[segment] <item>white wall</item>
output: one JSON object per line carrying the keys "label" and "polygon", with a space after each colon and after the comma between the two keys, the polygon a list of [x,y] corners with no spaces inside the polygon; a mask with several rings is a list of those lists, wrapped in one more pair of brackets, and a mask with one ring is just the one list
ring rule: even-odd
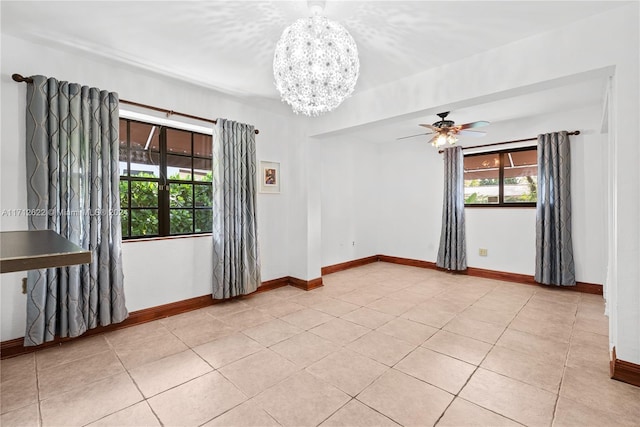
{"label": "white wall", "polygon": [[211,237],[202,237],[141,241],[125,241],[122,246],[123,258],[123,266],[125,277],[125,288],[127,308],[132,311],[165,304],[211,293],[212,273],[212,250]]}
{"label": "white wall", "polygon": [[377,203],[380,207],[379,222],[377,229],[379,254],[431,261],[435,261],[437,255],[440,232],[443,186],[443,165],[442,158],[433,147],[420,138],[380,143],[378,169],[383,171],[384,179],[380,181],[380,190]]}
{"label": "white wall", "polygon": [[[250,106],[251,100],[237,99],[175,80],[74,52],[50,48],[2,34],[1,91],[2,95],[0,167],[0,209],[13,209],[26,208],[26,182],[24,140],[24,118],[26,85],[13,82],[10,77],[13,72],[25,75],[41,74],[119,92],[120,98],[206,117],[222,117],[253,124],[260,130],[257,140],[257,159],[281,162],[282,182],[296,181],[290,174],[288,154],[290,144],[299,144],[304,134],[301,120],[284,118],[267,110]],[[198,237],[146,242],[128,242],[123,244],[123,259],[127,305],[131,311],[208,294],[211,288],[211,256],[210,237]],[[258,198],[258,226],[262,264],[262,280],[268,280],[289,275],[289,212],[291,207],[289,193],[285,187],[280,195],[260,194]],[[20,281],[24,274],[2,274],[0,290],[1,320],[0,341],[23,336],[25,320],[25,296],[20,293]],[[1,217],[0,230],[27,229],[26,217]],[[292,215],[304,216],[306,211]],[[296,248],[300,252],[307,252],[302,248]],[[287,119],[287,127],[281,125]]]}
{"label": "white wall", "polygon": [[[601,113],[600,104],[580,109],[547,115],[535,116],[525,120],[513,120],[503,124],[487,128],[489,135],[486,142],[515,139],[558,130],[581,130],[581,136],[571,136],[572,196],[572,228],[577,280],[590,283],[604,284],[606,272],[606,202],[604,190],[606,179],[604,166],[606,162],[605,139],[599,132]],[[530,275],[534,275],[535,245],[535,208],[492,209],[466,208],[468,262],[469,266]],[[488,248],[488,256],[482,258],[477,251],[481,248]]]}
{"label": "white wall", "polygon": [[289,267],[290,275],[299,279],[308,280],[319,278],[321,274],[321,166],[319,159],[319,153],[320,147],[316,141],[309,140],[305,135],[300,134],[291,148],[289,154],[291,173],[288,186],[291,200],[289,216]]}
{"label": "white wall", "polygon": [[328,140],[320,140],[322,171],[322,223],[322,267],[378,254],[377,247],[380,205],[378,195],[381,186],[386,179],[384,171],[379,169],[378,148],[376,144],[345,138],[337,138]]}
{"label": "white wall", "polygon": [[[440,238],[443,177],[442,157],[434,148],[420,139],[377,143],[360,141],[345,136],[323,140],[323,179],[322,224],[323,266],[335,264],[376,254],[404,257],[435,262]],[[574,249],[577,280],[585,282],[603,284],[606,271],[606,206],[604,188],[606,178],[603,165],[606,161],[605,140],[598,132],[601,116],[601,104],[595,104],[575,110],[496,123],[487,128],[488,136],[481,140],[482,144],[523,138],[558,130],[581,130],[581,136],[572,136],[572,189]],[[469,208],[465,210],[468,257],[468,266],[529,275],[534,275],[536,214],[534,208]],[[478,248],[488,248],[488,257],[479,257]],[[482,117],[482,104],[476,107],[478,117]]]}
{"label": "white wall", "polygon": [[[603,166],[610,159],[607,170],[607,189],[612,203],[608,203],[606,228],[611,240],[606,253],[608,274],[607,279],[610,315],[610,341],[620,359],[640,364],[640,245],[640,173],[638,169],[640,158],[638,118],[640,114],[639,83],[639,3],[633,3],[565,26],[561,29],[535,36],[391,83],[371,90],[358,93],[341,106],[341,114],[323,118],[313,123],[312,135],[335,135],[355,127],[401,117],[414,117],[418,113],[480,104],[511,95],[522,94],[586,80],[598,75],[612,75],[613,79],[607,156],[603,156]],[[580,269],[597,257],[594,251],[584,255]],[[589,159],[598,155],[595,151],[583,154]],[[578,221],[577,228],[584,230],[589,226]],[[424,247],[413,250],[427,254]],[[593,224],[601,222],[596,218],[591,218]]]}

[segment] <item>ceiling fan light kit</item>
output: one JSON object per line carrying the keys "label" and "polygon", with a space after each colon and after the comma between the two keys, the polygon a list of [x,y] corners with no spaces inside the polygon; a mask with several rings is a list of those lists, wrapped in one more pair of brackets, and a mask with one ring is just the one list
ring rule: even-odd
{"label": "ceiling fan light kit", "polygon": [[314,116],[331,111],[340,105],[354,90],[359,74],[359,61],[356,43],[347,30],[340,24],[321,15],[324,8],[324,1],[308,1],[308,6],[312,14],[311,17],[299,19],[284,30],[280,39],[277,43],[274,55],[273,68],[275,85],[283,101],[291,105],[294,112],[310,116]]}
{"label": "ceiling fan light kit", "polygon": [[455,133],[452,131],[444,133],[439,133],[436,137],[432,138],[431,143],[434,147],[440,147],[446,144],[454,145],[458,140]]}
{"label": "ceiling fan light kit", "polygon": [[450,112],[444,112],[437,114],[440,120],[430,125],[428,124],[420,124],[419,126],[427,128],[432,131],[423,134],[413,135],[396,139],[403,139],[426,135],[434,135],[429,142],[434,146],[438,148],[446,144],[453,145],[458,141],[458,135],[460,134],[477,137],[484,136],[486,132],[474,130],[470,129],[489,125],[489,121],[478,121],[456,126],[454,121],[446,119]]}

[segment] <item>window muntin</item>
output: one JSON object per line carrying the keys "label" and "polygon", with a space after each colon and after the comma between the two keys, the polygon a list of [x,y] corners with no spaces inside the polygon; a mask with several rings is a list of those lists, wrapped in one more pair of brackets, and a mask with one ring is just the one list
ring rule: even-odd
{"label": "window muntin", "polygon": [[130,119],[120,119],[120,190],[122,231],[123,239],[135,238],[191,234],[210,232],[212,227],[212,183],[211,136],[203,134],[135,121]]}
{"label": "window muntin", "polygon": [[537,148],[528,147],[487,153],[464,155],[464,188],[465,206],[535,206],[537,195]]}
{"label": "window muntin", "polygon": [[[121,146],[120,157],[120,172],[121,176],[137,176],[151,178],[160,178],[160,155],[159,126],[139,122],[129,121],[121,118],[120,123]],[[127,136],[126,140],[123,139],[123,135]],[[126,152],[124,149],[123,145],[126,145]],[[125,163],[121,159],[126,159]]]}
{"label": "window muntin", "polygon": [[537,150],[534,149],[519,151],[510,151],[503,154],[504,158],[504,203],[535,203],[537,199]]}
{"label": "window muntin", "polygon": [[464,190],[465,204],[497,204],[499,200],[500,162],[500,155],[496,153],[472,155],[464,156]]}

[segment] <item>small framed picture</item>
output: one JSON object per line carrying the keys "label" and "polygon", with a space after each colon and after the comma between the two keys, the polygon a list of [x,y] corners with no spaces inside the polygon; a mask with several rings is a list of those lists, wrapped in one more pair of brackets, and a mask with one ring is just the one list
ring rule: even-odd
{"label": "small framed picture", "polygon": [[280,193],[280,165],[278,162],[260,161],[259,173],[260,193]]}

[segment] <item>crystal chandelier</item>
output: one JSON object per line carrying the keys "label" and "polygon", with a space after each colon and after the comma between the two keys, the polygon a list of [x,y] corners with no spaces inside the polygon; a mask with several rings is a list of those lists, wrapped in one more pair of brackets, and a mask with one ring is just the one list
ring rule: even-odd
{"label": "crystal chandelier", "polygon": [[354,40],[346,29],[336,22],[332,21],[321,15],[324,2],[314,2],[308,1],[313,16],[297,20],[284,30],[276,46],[273,65],[275,84],[283,101],[291,105],[294,112],[310,116],[315,116],[335,109],[353,92],[359,73],[359,62],[357,48]]}

